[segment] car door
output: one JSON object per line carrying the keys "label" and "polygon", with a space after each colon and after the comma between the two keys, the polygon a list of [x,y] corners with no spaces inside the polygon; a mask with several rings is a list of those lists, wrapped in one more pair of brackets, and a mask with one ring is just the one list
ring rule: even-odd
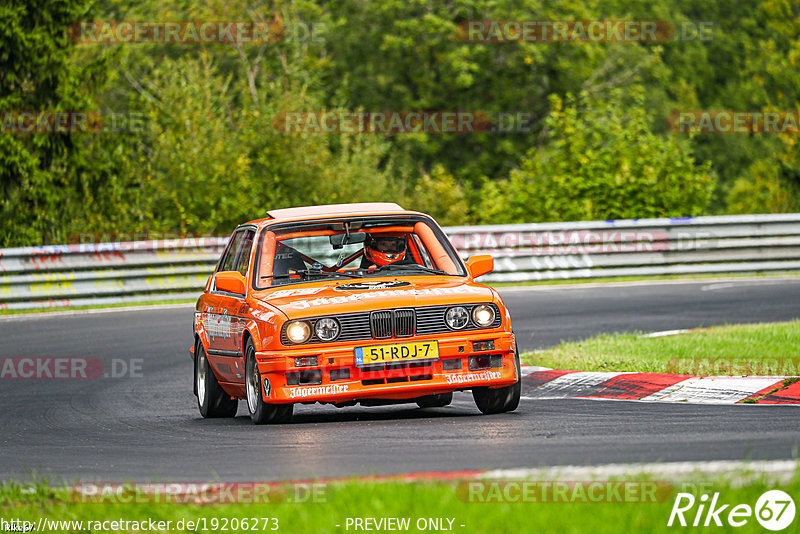
{"label": "car door", "polygon": [[[247,308],[244,296],[226,292],[218,289],[213,283],[207,299],[208,306],[204,315],[204,326],[208,336],[209,347],[208,356],[213,367],[218,371],[217,375],[220,381],[235,383],[243,383],[244,369],[242,358],[243,350],[242,344],[245,325],[247,320],[246,315]],[[231,245],[220,262],[215,273],[225,271],[239,271],[248,281],[250,257],[256,229],[250,227],[246,227],[236,231],[231,238]]]}

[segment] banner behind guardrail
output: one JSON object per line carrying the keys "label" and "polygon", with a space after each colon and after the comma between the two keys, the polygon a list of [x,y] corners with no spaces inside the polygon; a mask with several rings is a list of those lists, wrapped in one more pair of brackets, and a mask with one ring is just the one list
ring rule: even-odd
{"label": "banner behind guardrail", "polygon": [[[559,279],[686,274],[782,271],[800,270],[800,214],[774,214],[661,219],[648,219],[451,227],[444,229],[464,258],[476,254],[492,254],[495,259],[495,271],[480,279],[487,282],[515,282]],[[198,296],[227,242],[225,237],[199,238],[49,246],[0,249],[0,309],[68,308],[73,306],[187,299]]]}

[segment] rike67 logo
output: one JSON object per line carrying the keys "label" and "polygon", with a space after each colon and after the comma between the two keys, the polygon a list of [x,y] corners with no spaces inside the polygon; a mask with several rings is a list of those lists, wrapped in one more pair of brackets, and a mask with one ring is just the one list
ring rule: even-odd
{"label": "rike67 logo", "polygon": [[703,494],[698,500],[691,493],[677,493],[668,521],[667,526],[705,526],[728,526],[736,528],[744,526],[754,518],[764,528],[771,531],[780,531],[785,529],[793,523],[796,511],[793,499],[786,492],[779,490],[770,490],[760,495],[753,508],[748,504],[738,504],[724,503],[720,498],[720,492],[715,492],[710,500],[708,494]]}

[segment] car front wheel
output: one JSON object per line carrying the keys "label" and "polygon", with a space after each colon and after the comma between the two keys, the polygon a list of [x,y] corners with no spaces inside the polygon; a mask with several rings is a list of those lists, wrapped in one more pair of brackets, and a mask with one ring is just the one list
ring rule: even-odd
{"label": "car front wheel", "polygon": [[291,419],[293,411],[293,404],[271,404],[263,401],[262,389],[262,381],[260,373],[256,364],[255,349],[252,340],[248,340],[246,348],[245,367],[245,378],[248,409],[250,414],[251,420],[256,424],[271,424],[288,422]]}
{"label": "car front wheel", "polygon": [[516,373],[518,378],[516,383],[502,388],[478,387],[472,389],[473,398],[480,411],[484,414],[494,414],[508,412],[515,410],[518,406],[521,394],[521,372],[519,354],[517,348],[515,356]]}

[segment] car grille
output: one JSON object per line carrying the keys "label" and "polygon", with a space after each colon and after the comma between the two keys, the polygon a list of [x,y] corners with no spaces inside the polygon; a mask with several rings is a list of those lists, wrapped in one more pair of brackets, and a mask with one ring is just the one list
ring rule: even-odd
{"label": "car grille", "polygon": [[416,314],[414,309],[399,309],[395,310],[385,310],[372,312],[370,316],[370,321],[372,336],[375,339],[382,339],[394,337],[408,337],[414,335],[416,323]]}
{"label": "car grille", "polygon": [[377,311],[371,313],[371,325],[372,337],[376,339],[391,338],[393,335],[394,312],[389,310],[387,311]]}
{"label": "car grille", "polygon": [[[413,308],[402,308],[391,310],[381,310],[370,312],[334,315],[341,325],[341,332],[335,342],[342,342],[375,339],[386,339],[447,333],[453,332],[445,322],[445,312],[453,305],[444,305]],[[502,320],[499,308],[493,304],[487,304],[495,309],[495,320],[489,327],[479,327],[470,321],[466,327],[460,331],[465,331],[481,329],[497,328],[501,326]],[[281,333],[281,341],[284,345],[292,346],[285,335],[285,325]],[[315,334],[306,344],[321,343]],[[480,304],[458,304],[467,308],[470,312],[473,307]],[[322,317],[307,319],[313,324]]]}
{"label": "car grille", "polygon": [[414,309],[401,309],[395,311],[395,335],[398,337],[406,337],[413,336],[415,332],[416,320],[416,314]]}

